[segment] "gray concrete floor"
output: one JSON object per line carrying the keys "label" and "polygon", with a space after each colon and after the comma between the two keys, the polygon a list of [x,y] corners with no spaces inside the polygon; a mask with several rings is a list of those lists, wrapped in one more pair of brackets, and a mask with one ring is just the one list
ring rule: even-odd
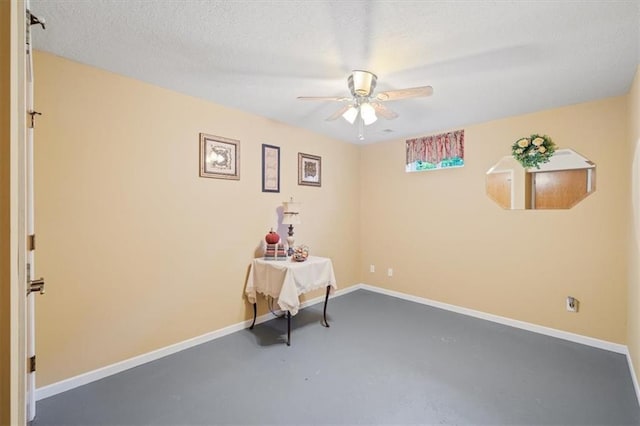
{"label": "gray concrete floor", "polygon": [[276,319],[257,326],[253,331],[245,330],[52,397],[39,401],[34,426],[53,425],[197,425],[232,424],[472,424],[497,425],[640,425],[640,414],[625,356],[361,290],[329,300],[329,329],[321,327],[322,304],[306,308],[292,319],[292,347],[285,346],[286,320]]}

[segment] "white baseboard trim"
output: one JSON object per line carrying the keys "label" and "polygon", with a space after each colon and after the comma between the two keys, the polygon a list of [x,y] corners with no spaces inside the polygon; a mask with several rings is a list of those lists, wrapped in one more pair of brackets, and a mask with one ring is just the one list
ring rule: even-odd
{"label": "white baseboard trim", "polygon": [[[57,382],[36,389],[35,396],[37,401],[104,378],[132,368],[164,357],[206,342],[222,337],[250,326],[252,320],[248,320],[174,344],[149,352],[94,370]],[[256,323],[267,321],[267,315],[258,316]]]}
{"label": "white baseboard trim", "polygon": [[[374,286],[361,283],[336,291],[332,297],[338,297],[362,289],[422,304],[501,324],[590,346],[626,355],[637,397],[640,405],[640,389],[627,346],[521,321],[482,312]],[[252,320],[249,319],[196,337],[143,354],[36,389],[35,396],[37,401],[75,388],[187,349],[216,339],[247,328],[251,325]],[[299,308],[304,308],[324,301],[324,296],[319,296],[302,302]],[[256,318],[256,325],[267,321],[273,318],[270,312]]]}
{"label": "white baseboard trim", "polygon": [[629,351],[627,349],[626,355],[629,368],[633,384],[638,402],[638,403],[640,407],[640,385],[638,381],[638,376],[636,375],[636,371],[633,364]]}
{"label": "white baseboard trim", "polygon": [[628,346],[560,330],[482,312],[407,294],[366,284],[359,284],[358,288],[430,306],[477,318],[486,320],[505,325],[582,344],[626,355],[627,360],[636,396],[640,407],[640,386],[629,351]]}
{"label": "white baseboard trim", "polygon": [[[247,328],[251,325],[252,318],[202,335],[143,354],[94,370],[57,382],[35,389],[35,399],[40,400],[75,388],[101,379],[184,350],[216,339]],[[360,283],[337,291],[331,296],[335,297],[350,293],[360,288]],[[325,295],[301,302],[300,308],[304,308],[324,301]],[[274,319],[270,312],[256,318],[256,325]]]}
{"label": "white baseboard trim", "polygon": [[628,353],[627,346],[586,336],[525,322],[453,305],[424,298],[382,288],[366,284],[360,284],[360,288],[398,298],[434,307],[489,321],[517,328],[574,342],[610,351],[622,354]]}

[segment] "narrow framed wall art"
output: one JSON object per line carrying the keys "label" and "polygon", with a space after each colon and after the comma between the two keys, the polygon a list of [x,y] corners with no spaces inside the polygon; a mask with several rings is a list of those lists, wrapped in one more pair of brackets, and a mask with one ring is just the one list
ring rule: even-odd
{"label": "narrow framed wall art", "polygon": [[262,192],[269,192],[280,193],[280,148],[272,145],[262,144]]}
{"label": "narrow framed wall art", "polygon": [[232,139],[200,133],[200,177],[236,180],[240,180],[240,141]]}

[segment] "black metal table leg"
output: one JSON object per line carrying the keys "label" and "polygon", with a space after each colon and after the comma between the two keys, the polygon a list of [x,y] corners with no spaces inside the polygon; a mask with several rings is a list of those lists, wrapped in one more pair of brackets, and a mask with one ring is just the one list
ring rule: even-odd
{"label": "black metal table leg", "polygon": [[291,315],[290,311],[287,311],[287,346],[290,346],[290,340],[291,322]]}
{"label": "black metal table leg", "polygon": [[253,303],[253,315],[254,313],[253,321],[249,329],[253,329],[256,321],[257,313],[257,303]]}
{"label": "black metal table leg", "polygon": [[330,286],[327,286],[326,290],[326,294],[324,303],[323,318],[324,322],[322,325],[326,327],[330,327],[329,322],[328,324],[326,316],[327,306],[330,290]]}

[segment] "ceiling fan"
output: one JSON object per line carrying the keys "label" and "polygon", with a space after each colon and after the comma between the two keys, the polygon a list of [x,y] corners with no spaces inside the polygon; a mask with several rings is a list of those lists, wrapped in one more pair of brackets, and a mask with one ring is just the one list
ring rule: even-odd
{"label": "ceiling fan", "polygon": [[342,102],[344,105],[325,120],[330,121],[335,120],[341,116],[353,125],[358,118],[359,136],[360,141],[364,139],[364,127],[375,122],[379,116],[389,120],[397,118],[398,114],[385,106],[382,102],[418,97],[426,97],[432,95],[434,89],[430,86],[424,86],[374,93],[377,81],[377,76],[369,71],[359,70],[353,70],[348,79],[348,86],[352,97],[337,97],[307,96],[297,97],[301,100],[324,101],[333,101]]}

